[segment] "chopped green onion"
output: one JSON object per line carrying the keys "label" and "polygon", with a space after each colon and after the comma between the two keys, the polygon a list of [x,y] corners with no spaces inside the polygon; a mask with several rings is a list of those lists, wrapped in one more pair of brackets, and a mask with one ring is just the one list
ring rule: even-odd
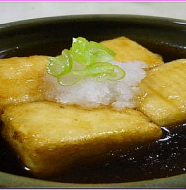
{"label": "chopped green onion", "polygon": [[69,72],[72,68],[72,59],[70,55],[69,50],[67,50],[65,49],[62,53],[62,55],[55,57],[49,57],[49,62],[47,68],[47,73],[55,77],[58,77],[63,75]]}
{"label": "chopped green onion", "polygon": [[99,81],[105,80],[114,81],[120,80],[124,78],[126,74],[124,70],[118,66],[117,65],[113,65],[112,64],[113,68],[112,72],[108,73],[109,74],[105,73],[107,74],[102,73],[97,79]]}
{"label": "chopped green onion", "polygon": [[113,57],[117,54],[105,46],[99,43],[92,41],[90,41],[90,45],[91,43],[93,47],[94,46],[98,48],[99,49],[101,49],[108,53],[112,56],[113,56]]}
{"label": "chopped green onion", "polygon": [[66,75],[62,76],[58,78],[57,79],[58,83],[63,86],[69,86],[73,85],[79,81],[80,79],[80,77],[73,74],[74,73],[69,73]]}
{"label": "chopped green onion", "polygon": [[99,82],[102,79],[115,81],[113,80],[119,80],[125,77],[125,71],[118,66],[117,65],[113,65],[109,63],[97,63],[93,65],[88,67],[87,69],[78,71],[72,71],[73,74],[82,77],[86,77],[90,76],[94,77],[98,77]]}
{"label": "chopped green onion", "polygon": [[63,86],[69,86],[74,84],[78,82],[81,78],[86,77],[96,77],[98,81],[107,80],[114,81],[122,79],[125,75],[125,71],[117,65],[115,65],[108,63],[114,59],[115,53],[111,50],[101,44],[92,41],[88,42],[85,38],[80,37],[78,38],[73,38],[72,46],[69,51],[66,49],[62,51],[62,55],[55,57],[49,57],[49,62],[47,68],[47,73],[56,78],[59,84]]}
{"label": "chopped green onion", "polygon": [[47,68],[47,73],[55,77],[61,76],[59,75],[63,73],[64,73],[66,65],[65,67],[65,64],[61,63],[61,60],[60,62],[59,57],[49,57],[48,60],[49,58],[49,62]]}
{"label": "chopped green onion", "polygon": [[73,41],[72,46],[70,50],[73,56],[74,61],[76,61],[84,65],[90,65],[91,61],[91,56],[92,56],[89,51],[89,45],[88,41],[84,38],[78,37],[80,38],[73,38]]}
{"label": "chopped green onion", "polygon": [[63,63],[66,63],[66,72],[64,73],[67,73],[71,71],[73,65],[73,61],[69,50],[66,49],[62,51],[62,55],[65,59],[65,62]]}
{"label": "chopped green onion", "polygon": [[70,49],[73,55],[74,60],[88,66],[97,62],[105,62],[113,60],[113,55],[114,57],[115,53],[106,47],[105,47],[101,44],[91,41],[92,42],[88,42],[85,38],[80,37],[78,38],[73,38],[73,43],[71,49]]}

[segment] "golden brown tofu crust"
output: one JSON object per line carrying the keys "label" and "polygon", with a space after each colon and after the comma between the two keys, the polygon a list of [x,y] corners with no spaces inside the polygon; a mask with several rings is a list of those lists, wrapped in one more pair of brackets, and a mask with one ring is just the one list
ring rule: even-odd
{"label": "golden brown tofu crust", "polygon": [[186,87],[185,83],[186,79],[186,59],[179,59],[181,60],[176,60],[165,64],[148,71],[147,75],[140,84],[140,88],[142,92],[138,100],[139,105],[138,109],[151,119],[155,124],[162,126],[171,126],[186,122]]}
{"label": "golden brown tofu crust", "polygon": [[[42,83],[42,78],[46,70],[47,60],[47,56],[32,56],[28,57],[16,57],[5,59],[0,59],[0,81],[1,85],[0,92],[0,109],[5,106],[14,104],[18,104],[24,102],[29,102],[40,101],[45,100]],[[151,67],[158,65],[163,63],[163,62],[161,57],[151,52],[145,48],[133,41],[129,39],[124,37],[114,39],[101,42],[104,45],[108,47],[117,53],[115,58],[119,61],[133,61],[140,60],[144,61]]]}
{"label": "golden brown tofu crust", "polygon": [[116,53],[115,60],[122,62],[131,61],[143,61],[148,64],[149,67],[151,68],[164,63],[162,58],[160,55],[153,53],[136,42],[129,39],[125,37],[119,37],[111,40],[103,41],[100,43],[102,44],[114,51]]}
{"label": "golden brown tofu crust", "polygon": [[0,108],[4,107],[4,106],[26,102],[40,101],[44,99],[44,94],[41,87],[42,80],[41,80],[43,76],[46,69],[47,61],[47,57],[43,56],[33,56],[29,57],[17,57],[5,59],[0,59],[0,82],[1,86],[0,91]]}
{"label": "golden brown tofu crust", "polygon": [[33,174],[39,177],[43,177],[54,176],[68,169],[79,160],[86,162],[97,158],[105,152],[113,149],[121,148],[125,150],[159,139],[162,134],[160,127],[150,122],[151,121],[139,111],[128,109],[121,111],[117,111],[110,109],[97,109],[87,110],[73,106],[68,106],[50,102],[34,102],[10,107],[6,108],[2,116],[2,120],[4,124],[3,130],[3,134],[15,151],[20,157],[24,164],[29,168]]}

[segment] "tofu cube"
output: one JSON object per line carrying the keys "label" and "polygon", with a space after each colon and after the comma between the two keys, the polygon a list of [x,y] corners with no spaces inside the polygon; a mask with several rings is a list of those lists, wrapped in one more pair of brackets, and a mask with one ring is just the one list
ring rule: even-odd
{"label": "tofu cube", "polygon": [[176,60],[157,67],[149,71],[148,72],[146,77],[142,81],[139,86],[142,93],[139,97],[138,102],[138,109],[151,119],[155,124],[162,126],[173,126],[182,123],[186,121],[186,87],[185,83],[186,79],[186,59],[179,59],[181,60]]}
{"label": "tofu cube", "polygon": [[140,145],[154,141],[160,138],[162,134],[161,128],[153,123],[139,111],[128,109],[121,111],[116,111],[108,108],[104,108],[88,110],[76,106],[62,105],[57,103],[45,101],[47,102],[35,102],[12,106],[5,109],[2,116],[3,126],[3,134],[13,149],[21,159],[25,166],[29,168],[34,175],[41,178],[45,178],[59,175],[72,167],[79,161],[86,163],[87,162],[92,162],[99,158],[100,156],[110,150],[121,148],[124,150],[128,150]]}
{"label": "tofu cube", "polygon": [[151,68],[164,63],[162,58],[161,56],[150,51],[136,42],[129,39],[125,37],[119,37],[111,40],[103,41],[100,43],[114,51],[116,53],[115,60],[120,62],[135,61],[143,61]]}
{"label": "tofu cube", "polygon": [[23,102],[30,102],[42,100],[44,99],[44,94],[42,88],[41,89],[42,78],[45,72],[47,63],[47,58],[44,56],[32,56],[30,57],[17,57],[5,59],[0,59],[0,82],[1,86],[0,91],[0,109],[1,109],[5,106],[16,104]]}

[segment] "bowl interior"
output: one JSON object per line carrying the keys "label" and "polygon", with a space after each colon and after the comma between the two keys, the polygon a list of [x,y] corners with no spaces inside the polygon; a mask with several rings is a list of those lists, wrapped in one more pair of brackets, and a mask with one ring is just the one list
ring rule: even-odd
{"label": "bowl interior", "polygon": [[184,21],[179,21],[179,20],[151,17],[123,15],[87,15],[85,16],[71,16],[40,19],[31,20],[8,24],[0,25],[0,38],[1,42],[0,47],[0,57],[25,56],[40,54],[45,55],[55,55],[60,54],[62,49],[67,48],[71,46],[72,37],[77,37],[81,36],[93,41],[101,41],[114,38],[123,35],[132,39],[140,43],[154,52],[160,53],[166,62],[177,58],[182,58],[186,56],[185,47],[184,45],[186,40],[184,37],[186,25]]}
{"label": "bowl interior", "polygon": [[[0,58],[7,58],[15,56],[46,55],[56,55],[60,54],[62,49],[71,47],[72,38],[81,36],[87,38],[88,40],[101,41],[121,36],[125,36],[136,41],[150,50],[163,56],[165,62],[180,58],[186,58],[186,47],[185,49],[186,40],[185,36],[186,32],[186,22],[180,20],[161,18],[124,15],[88,15],[84,16],[72,16],[48,18],[24,21],[2,25],[0,25]],[[0,187],[78,187],[170,187],[186,187],[186,175],[181,175],[168,178],[138,182],[124,183],[100,184],[86,184],[62,183],[52,182],[28,178],[0,172]]]}

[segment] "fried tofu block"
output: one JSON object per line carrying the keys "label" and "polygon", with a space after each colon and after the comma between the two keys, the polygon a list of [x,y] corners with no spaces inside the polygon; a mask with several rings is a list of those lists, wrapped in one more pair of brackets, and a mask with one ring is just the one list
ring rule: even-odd
{"label": "fried tofu block", "polygon": [[42,80],[41,79],[44,74],[46,67],[47,62],[47,58],[44,56],[32,56],[30,57],[17,57],[6,59],[0,59],[0,85],[1,83],[0,92],[0,108],[7,105],[15,104],[23,102],[30,102],[34,101],[43,100],[44,96],[44,95],[41,88],[41,84]]}
{"label": "fried tofu block", "polygon": [[20,157],[26,167],[30,168],[33,174],[41,178],[50,176],[54,176],[70,168],[79,160],[84,163],[91,162],[93,158],[97,158],[105,152],[112,149],[121,148],[125,150],[146,143],[156,140],[161,137],[162,133],[161,128],[154,124],[140,112],[135,110],[130,109],[119,111],[104,108],[88,110],[73,106],[62,105],[54,102],[33,102],[9,107],[5,109],[2,118],[4,124],[3,133],[7,140]]}
{"label": "fried tofu block", "polygon": [[164,63],[162,58],[160,55],[153,53],[136,42],[129,39],[125,37],[121,37],[110,40],[100,42],[102,44],[114,51],[116,53],[115,60],[122,62],[131,61],[143,61],[148,64],[149,67],[151,68]]}
{"label": "fried tofu block", "polygon": [[186,59],[181,59],[179,60],[173,61],[155,68],[149,71],[147,75],[142,81],[140,85],[140,88],[142,92],[138,100],[139,105],[138,109],[150,118],[155,124],[162,126],[172,126],[176,124],[182,123],[186,121],[186,84],[185,86],[186,78]]}

